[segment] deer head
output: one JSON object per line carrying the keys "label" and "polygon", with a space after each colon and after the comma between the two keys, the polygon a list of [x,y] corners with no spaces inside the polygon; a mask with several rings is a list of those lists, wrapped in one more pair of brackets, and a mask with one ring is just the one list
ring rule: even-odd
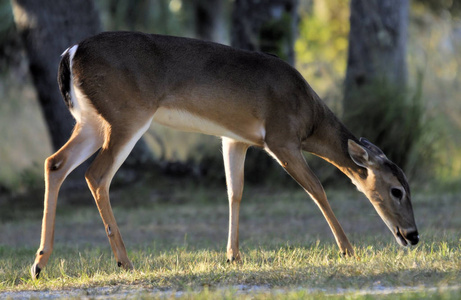
{"label": "deer head", "polygon": [[359,190],[365,194],[375,208],[379,215],[393,234],[399,244],[406,247],[409,244],[414,245],[418,243],[419,239],[417,228],[415,223],[411,200],[410,188],[405,175],[401,169],[386,157],[382,150],[364,138],[360,138],[360,144],[350,140],[348,142],[348,151],[351,158],[357,165],[366,169],[366,176],[356,180],[355,183]]}

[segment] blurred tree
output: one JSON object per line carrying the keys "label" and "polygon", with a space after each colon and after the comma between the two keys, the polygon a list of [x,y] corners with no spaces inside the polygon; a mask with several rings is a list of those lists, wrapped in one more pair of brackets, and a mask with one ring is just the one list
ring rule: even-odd
{"label": "blurred tree", "polygon": [[16,33],[13,16],[11,10],[10,0],[0,0],[0,75],[4,75],[7,71],[11,71],[10,66],[19,66],[22,61],[21,51],[19,51],[21,48],[21,44],[20,39]]}
{"label": "blurred tree", "polygon": [[232,46],[243,49],[254,51],[259,51],[271,53],[276,55],[293,65],[294,63],[294,45],[297,33],[298,17],[297,12],[298,0],[268,0],[264,1],[254,0],[235,0],[232,18],[232,23],[231,42]]}
{"label": "blurred tree", "polygon": [[410,151],[417,142],[422,133],[421,126],[422,109],[419,95],[410,98],[407,92],[407,70],[406,51],[409,5],[409,0],[352,0],[350,4],[351,11],[349,41],[344,101],[344,120],[347,126],[355,133],[368,138],[381,147],[391,160],[402,166],[407,163]]}
{"label": "blurred tree", "polygon": [[354,110],[365,99],[359,95],[359,90],[378,80],[385,80],[388,84],[404,87],[407,79],[406,46],[409,4],[408,0],[352,0],[350,5],[351,9],[348,58],[345,85],[345,110]]}
{"label": "blurred tree", "polygon": [[342,105],[343,91],[342,87],[346,68],[346,63],[348,43],[349,25],[349,1],[335,1],[313,0],[311,1],[301,2],[299,10],[300,15],[299,36],[295,43],[296,61],[296,67],[315,89],[318,94],[322,95],[322,99],[337,113]]}
{"label": "blurred tree", "polygon": [[152,11],[150,5],[150,1],[142,0],[133,0],[129,1],[123,0],[113,0],[109,2],[109,11],[112,17],[111,21],[115,23],[121,23],[125,24],[127,30],[141,30],[144,28],[148,28],[150,24],[150,12]]}
{"label": "blurred tree", "polygon": [[224,28],[224,0],[194,0],[194,7],[195,29],[197,38],[205,40],[218,42],[223,43],[225,42],[224,38],[225,34],[223,34]]}
{"label": "blurred tree", "polygon": [[[67,141],[73,128],[74,121],[63,101],[57,85],[56,77],[61,53],[68,47],[78,42],[84,38],[95,34],[102,30],[98,13],[92,0],[72,0],[64,1],[44,0],[40,1],[32,0],[12,0],[13,13],[17,29],[22,39],[29,61],[29,69],[37,91],[38,97],[49,132],[50,132],[53,147],[56,151]],[[139,166],[152,158],[151,152],[145,143],[141,140],[136,146],[126,165],[131,166]],[[83,173],[83,168],[78,173]]]}
{"label": "blurred tree", "polygon": [[454,16],[458,17],[461,13],[461,0],[414,0],[415,3],[420,3],[432,10],[434,12],[440,14],[444,12],[445,11],[447,11]]}
{"label": "blurred tree", "polygon": [[193,13],[195,1],[171,0],[98,0],[96,3],[101,11],[102,21],[106,30],[124,30],[139,31],[149,33],[189,36],[193,34],[194,26]]}
{"label": "blurred tree", "polygon": [[87,36],[92,35],[100,31],[99,17],[94,7],[92,0],[66,1],[60,1],[46,0],[42,1],[28,0],[12,0],[14,17],[17,29],[21,36],[29,59],[29,69],[36,87],[40,104],[52,139],[53,148],[57,150],[68,140],[73,127],[73,119],[63,101],[57,86],[56,77],[60,55],[66,48]]}
{"label": "blurred tree", "polygon": [[186,36],[194,36],[200,39],[224,43],[226,40],[226,23],[225,10],[229,1],[223,0],[194,0],[190,1],[176,0],[163,0],[159,1],[145,0],[100,0],[98,4],[103,12],[108,15],[104,18],[106,27],[110,30],[133,30],[153,33]]}

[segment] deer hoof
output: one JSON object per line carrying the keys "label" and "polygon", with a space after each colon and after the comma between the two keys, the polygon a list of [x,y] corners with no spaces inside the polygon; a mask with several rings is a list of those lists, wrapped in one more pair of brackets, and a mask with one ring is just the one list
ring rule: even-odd
{"label": "deer hoof", "polygon": [[31,275],[33,279],[38,279],[41,271],[41,268],[36,264],[34,264],[31,268]]}
{"label": "deer hoof", "polygon": [[352,250],[344,250],[346,251],[341,251],[340,253],[340,257],[345,258],[350,258],[355,256],[354,253],[354,251]]}
{"label": "deer hoof", "polygon": [[228,256],[227,263],[242,263],[242,261],[240,255],[241,254],[236,254],[238,255],[234,255]]}
{"label": "deer hoof", "polygon": [[129,261],[125,263],[119,261],[118,263],[117,261],[117,266],[122,268],[127,271],[132,271],[134,268],[130,261]]}

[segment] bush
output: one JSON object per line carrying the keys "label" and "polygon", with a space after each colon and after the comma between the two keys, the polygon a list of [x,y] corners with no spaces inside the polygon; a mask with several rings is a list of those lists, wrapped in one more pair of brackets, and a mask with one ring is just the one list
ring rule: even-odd
{"label": "bush", "polygon": [[376,81],[363,87],[352,96],[360,97],[361,102],[353,101],[359,104],[353,109],[345,108],[344,123],[355,135],[365,137],[380,147],[387,156],[391,160],[411,174],[419,173],[422,167],[430,168],[434,162],[433,150],[435,146],[432,124],[428,119],[421,95],[422,85],[422,76],[418,81],[416,91],[413,95],[384,81]]}

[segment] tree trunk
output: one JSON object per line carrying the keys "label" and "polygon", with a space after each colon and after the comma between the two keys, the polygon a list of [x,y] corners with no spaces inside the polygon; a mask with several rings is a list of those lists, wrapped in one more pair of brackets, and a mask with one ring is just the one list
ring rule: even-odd
{"label": "tree trunk", "polygon": [[232,17],[232,25],[231,42],[232,46],[243,49],[254,51],[260,51],[275,54],[292,65],[294,64],[294,44],[297,32],[298,16],[297,14],[298,0],[268,0],[264,1],[254,0],[236,0],[234,6]]}
{"label": "tree trunk", "polygon": [[225,31],[224,18],[223,13],[224,5],[223,0],[194,0],[194,9],[195,29],[197,38],[204,40],[217,42],[221,43],[225,43]]}
{"label": "tree trunk", "polygon": [[12,0],[15,23],[22,38],[29,60],[29,68],[38,94],[38,98],[50,133],[54,150],[59,149],[68,139],[72,130],[74,121],[63,101],[57,85],[56,76],[61,53],[68,47],[84,38],[100,31],[100,26],[98,14],[91,0],[65,1],[48,0],[44,1],[28,0]]}
{"label": "tree trunk", "polygon": [[403,167],[406,163],[411,148],[418,138],[418,124],[421,110],[419,104],[409,97],[406,90],[407,77],[406,46],[409,5],[409,0],[352,0],[350,5],[351,9],[349,41],[349,48],[345,83],[344,110],[344,122],[354,133],[366,137],[381,147],[391,160]]}
{"label": "tree trunk", "polygon": [[409,4],[408,0],[352,0],[350,5],[351,11],[350,22],[349,47],[345,85],[345,96],[344,105],[345,115],[349,115],[349,110],[354,110],[360,105],[361,101],[366,101],[368,95],[362,95],[361,90],[366,91],[369,86],[379,83],[383,83],[394,88],[404,88],[407,80],[406,46]]}

